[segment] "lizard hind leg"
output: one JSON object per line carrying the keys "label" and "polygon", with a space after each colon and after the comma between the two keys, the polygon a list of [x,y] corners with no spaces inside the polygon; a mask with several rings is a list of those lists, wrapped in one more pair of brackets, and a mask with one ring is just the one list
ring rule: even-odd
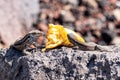
{"label": "lizard hind leg", "polygon": [[[79,40],[77,38],[74,34],[70,33],[67,35],[69,40],[73,45],[74,43],[74,46],[78,46],[80,50],[88,51],[87,50],[93,51],[95,47],[95,45],[91,45],[91,43],[82,42]],[[93,44],[93,43],[92,42],[92,44]]]}
{"label": "lizard hind leg", "polygon": [[96,44],[96,43],[91,42],[85,43],[87,42],[80,42],[75,35],[71,33],[72,34],[68,34],[68,38],[71,43],[75,45],[73,46],[78,46],[80,50],[88,51],[86,50],[91,51],[95,51],[93,50],[98,51],[105,51],[110,52],[114,50],[110,49],[109,48],[109,47]]}

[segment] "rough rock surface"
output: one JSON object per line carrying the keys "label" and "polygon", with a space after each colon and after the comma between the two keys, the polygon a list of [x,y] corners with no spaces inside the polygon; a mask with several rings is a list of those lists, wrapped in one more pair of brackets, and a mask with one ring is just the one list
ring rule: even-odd
{"label": "rough rock surface", "polygon": [[22,34],[26,32],[24,31],[28,28],[30,28],[36,17],[39,11],[39,5],[38,1],[40,0],[15,0],[10,1],[12,0],[0,0],[0,47],[2,47],[1,42],[1,40],[5,42],[4,43],[5,47],[10,45],[12,43],[22,35],[24,35]]}
{"label": "rough rock surface", "polygon": [[54,49],[44,53],[41,53],[39,49],[35,50],[32,53],[31,51],[31,55],[25,56],[22,55],[22,52],[20,52],[14,49],[1,49],[0,52],[0,80],[120,80],[120,45],[115,45],[110,47],[108,47],[114,51],[112,52],[108,52],[90,51],[83,51],[79,50],[76,48],[71,48],[63,47],[56,49]]}

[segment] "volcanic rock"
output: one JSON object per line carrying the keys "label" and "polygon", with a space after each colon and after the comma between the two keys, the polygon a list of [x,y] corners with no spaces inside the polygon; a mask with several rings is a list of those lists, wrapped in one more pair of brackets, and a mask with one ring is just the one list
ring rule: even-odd
{"label": "volcanic rock", "polygon": [[82,51],[76,48],[72,48],[62,47],[56,49],[50,50],[46,52],[42,53],[40,50],[40,49],[33,50],[31,53],[31,55],[23,56],[23,53],[14,49],[10,48],[11,49],[1,49],[0,52],[0,80],[120,80],[120,45],[116,45],[112,46],[109,46],[109,49],[113,50],[112,52],[108,52],[92,51]]}

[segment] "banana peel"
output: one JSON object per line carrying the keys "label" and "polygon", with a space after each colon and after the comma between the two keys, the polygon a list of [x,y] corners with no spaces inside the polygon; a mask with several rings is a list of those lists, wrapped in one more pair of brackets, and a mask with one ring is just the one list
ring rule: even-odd
{"label": "banana peel", "polygon": [[42,51],[46,51],[48,49],[53,49],[54,48],[62,45],[63,46],[72,46],[70,47],[74,46],[74,44],[70,42],[69,38],[68,37],[69,34],[71,34],[79,41],[83,43],[85,42],[84,38],[79,35],[73,31],[69,29],[65,28],[61,25],[59,25],[49,24],[48,32],[47,35],[47,39],[46,46],[43,50],[42,48]]}

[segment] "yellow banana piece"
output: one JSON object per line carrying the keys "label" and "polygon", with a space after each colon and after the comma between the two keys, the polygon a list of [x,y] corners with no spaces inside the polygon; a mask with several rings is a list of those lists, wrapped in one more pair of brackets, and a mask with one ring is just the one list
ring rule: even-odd
{"label": "yellow banana piece", "polygon": [[65,46],[75,46],[69,41],[68,37],[68,34],[72,33],[77,39],[77,40],[81,42],[85,42],[85,40],[83,38],[73,31],[69,29],[65,28],[61,25],[59,25],[49,24],[49,27],[47,35],[47,40],[46,47],[43,49],[41,50],[44,51],[47,49],[51,49],[62,45]]}

